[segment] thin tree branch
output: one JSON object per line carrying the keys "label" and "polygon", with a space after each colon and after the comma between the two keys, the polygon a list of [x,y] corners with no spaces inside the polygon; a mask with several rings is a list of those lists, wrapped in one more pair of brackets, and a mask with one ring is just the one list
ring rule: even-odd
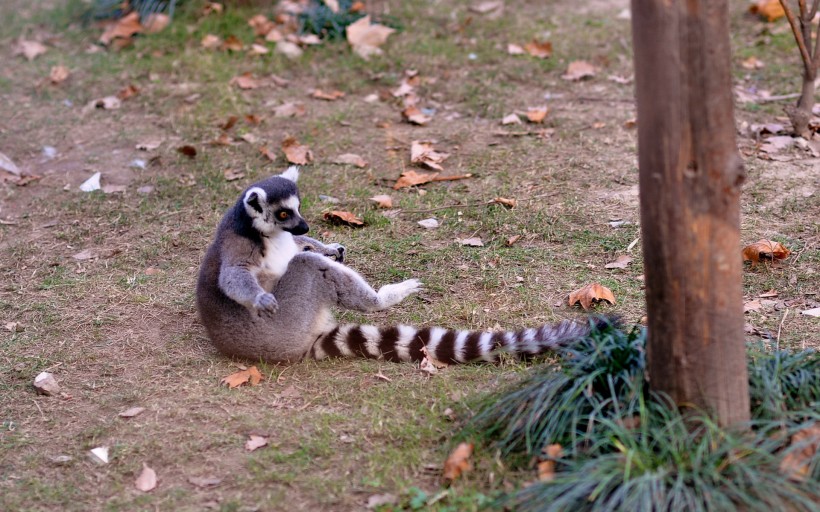
{"label": "thin tree branch", "polygon": [[781,6],[782,6],[786,17],[792,29],[795,39],[800,51],[804,66],[808,73],[813,62],[810,54],[809,53],[804,40],[801,29],[798,25],[794,15],[786,0],[780,0]]}
{"label": "thin tree branch", "polygon": [[[817,70],[820,65],[820,21],[818,21],[818,31],[815,37],[815,44],[812,62],[812,67],[813,73],[810,75],[812,79],[814,78]],[[820,0],[816,0],[812,9],[816,11],[818,4],[820,4]],[[810,24],[811,20],[806,23]],[[813,20],[814,15],[812,15]]]}
{"label": "thin tree branch", "polygon": [[814,0],[811,8],[809,18],[813,20],[818,10],[818,7],[820,7],[820,0]]}
{"label": "thin tree branch", "polygon": [[798,0],[798,4],[800,13],[800,17],[805,20],[806,12],[806,5],[805,0]]}

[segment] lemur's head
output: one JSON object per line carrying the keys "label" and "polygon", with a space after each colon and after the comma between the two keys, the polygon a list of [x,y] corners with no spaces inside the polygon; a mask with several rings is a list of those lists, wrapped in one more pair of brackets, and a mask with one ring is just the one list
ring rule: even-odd
{"label": "lemur's head", "polygon": [[254,228],[263,235],[268,236],[274,235],[278,231],[286,231],[296,235],[301,235],[307,233],[309,228],[306,222],[299,212],[300,200],[296,183],[299,173],[299,167],[291,166],[283,174],[268,178],[253,185],[245,191],[242,199],[245,210],[252,220]]}

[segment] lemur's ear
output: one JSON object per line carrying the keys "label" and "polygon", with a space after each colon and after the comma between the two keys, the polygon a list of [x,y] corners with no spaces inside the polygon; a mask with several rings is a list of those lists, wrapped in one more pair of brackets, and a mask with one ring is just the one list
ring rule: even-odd
{"label": "lemur's ear", "polygon": [[254,211],[261,214],[263,211],[262,204],[266,199],[266,194],[264,190],[258,187],[253,187],[246,192],[244,199],[244,203],[249,214],[253,214]]}
{"label": "lemur's ear", "polygon": [[296,183],[298,179],[299,175],[300,168],[297,166],[289,166],[285,172],[280,175],[282,177]]}

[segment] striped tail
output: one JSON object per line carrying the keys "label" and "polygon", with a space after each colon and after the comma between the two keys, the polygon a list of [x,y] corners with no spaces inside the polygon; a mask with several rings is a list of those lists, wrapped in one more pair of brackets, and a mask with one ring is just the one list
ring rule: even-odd
{"label": "striped tail", "polygon": [[481,361],[495,361],[501,351],[526,356],[539,354],[569,343],[588,334],[590,330],[589,323],[564,320],[556,324],[547,324],[540,327],[505,332],[452,330],[437,327],[419,328],[403,325],[385,328],[368,325],[339,325],[318,339],[311,348],[308,356],[314,359],[322,359],[332,357],[363,357],[398,362],[420,361],[425,356],[421,348],[426,347],[429,356],[444,363],[453,364]]}

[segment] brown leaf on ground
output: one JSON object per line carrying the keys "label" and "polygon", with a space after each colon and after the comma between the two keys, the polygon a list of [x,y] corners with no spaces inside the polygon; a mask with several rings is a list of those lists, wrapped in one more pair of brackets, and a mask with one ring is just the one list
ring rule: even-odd
{"label": "brown leaf on ground", "polygon": [[167,14],[161,13],[152,13],[145,17],[144,28],[145,34],[153,34],[163,31],[170,23],[170,18]]}
{"label": "brown leaf on ground", "polygon": [[517,200],[501,197],[497,197],[492,200],[492,203],[501,205],[511,209],[517,205]]}
{"label": "brown leaf on ground", "polygon": [[530,55],[539,58],[545,59],[550,57],[552,53],[552,43],[548,41],[539,41],[534,38],[531,42],[524,44],[523,49]]}
{"label": "brown leaf on ground", "polygon": [[266,46],[255,43],[253,43],[248,50],[248,54],[255,56],[264,55],[270,53],[270,50]]}
{"label": "brown leaf on ground", "polygon": [[502,125],[521,124],[522,124],[522,122],[518,115],[514,113],[508,115],[503,117],[501,123]]}
{"label": "brown leaf on ground", "polygon": [[326,92],[320,89],[316,89],[311,93],[311,97],[327,101],[335,101],[344,97],[345,93],[341,91],[337,90],[330,91]]}
{"label": "brown leaf on ground", "polygon": [[742,254],[743,261],[751,261],[752,266],[756,266],[761,260],[781,260],[787,258],[791,251],[778,242],[762,239],[755,243],[744,247]]}
{"label": "brown leaf on ground", "polygon": [[396,31],[395,29],[378,24],[372,24],[369,15],[363,17],[351,24],[346,29],[346,37],[354,52],[361,57],[366,60],[371,56],[383,53],[379,47],[384,44],[389,36]]}
{"label": "brown leaf on ground", "polygon": [[222,49],[226,51],[233,51],[238,52],[244,50],[244,45],[240,39],[234,35],[229,35],[222,44]]}
{"label": "brown leaf on ground", "polygon": [[350,212],[334,210],[323,214],[324,219],[337,224],[343,224],[355,227],[359,227],[364,226],[364,222]]}
{"label": "brown leaf on ground", "polygon": [[617,304],[612,291],[598,283],[592,283],[586,285],[581,288],[570,293],[569,298],[569,305],[574,306],[579,301],[584,310],[588,310],[593,303],[604,300],[612,304]]}
{"label": "brown leaf on ground", "polygon": [[760,69],[765,66],[764,62],[754,56],[751,56],[741,62],[741,67],[749,70]]}
{"label": "brown leaf on ground", "polygon": [[800,430],[791,436],[790,445],[785,456],[781,461],[779,466],[780,472],[793,481],[802,482],[807,481],[810,475],[811,463],[820,447],[820,422],[816,422],[809,426]]}
{"label": "brown leaf on ground", "polygon": [[202,488],[214,487],[222,483],[222,478],[214,477],[198,477],[192,476],[188,478],[188,482],[192,484],[197,487]]}
{"label": "brown leaf on ground", "polygon": [[221,3],[215,2],[207,2],[202,9],[202,15],[207,16],[211,14],[220,14],[224,11],[224,7]]}
{"label": "brown leaf on ground", "polygon": [[514,245],[521,237],[521,235],[514,235],[510,237],[505,241],[505,245],[509,247]]}
{"label": "brown leaf on ground", "polygon": [[335,164],[340,164],[353,165],[357,167],[362,168],[366,167],[368,163],[365,159],[358,155],[348,153],[337,156],[331,161]]}
{"label": "brown leaf on ground", "polygon": [[526,53],[523,47],[517,44],[511,43],[510,42],[507,46],[507,53],[510,55],[523,55]]}
{"label": "brown leaf on ground", "polygon": [[226,181],[232,181],[243,178],[246,175],[241,170],[231,169],[226,169],[223,171],[223,175]]}
{"label": "brown leaf on ground", "polygon": [[200,44],[203,48],[212,50],[220,48],[223,44],[223,40],[219,37],[213,34],[206,34],[202,39]]}
{"label": "brown leaf on ground", "polygon": [[253,28],[255,35],[261,37],[265,37],[271,30],[275,28],[275,23],[268,19],[265,15],[261,14],[257,14],[248,21],[248,25]]}
{"label": "brown leaf on ground", "polygon": [[225,122],[220,125],[219,126],[220,130],[227,131],[234,127],[238,120],[237,116],[232,115],[227,118]]}
{"label": "brown leaf on ground", "polygon": [[424,358],[428,361],[430,365],[437,369],[443,369],[449,366],[449,364],[438,360],[430,356],[428,350],[426,346],[422,346],[421,350],[424,355]]}
{"label": "brown leaf on ground", "polygon": [[127,39],[136,34],[141,32],[145,29],[140,22],[139,12],[133,11],[116,21],[110,24],[99,38],[99,42],[106,46],[110,44],[114,39],[119,38]]}
{"label": "brown leaf on ground", "polygon": [[[416,141],[412,141],[411,146],[411,163],[414,163],[423,165],[439,171],[443,171],[443,167],[440,164],[450,156],[446,153],[440,153],[434,150],[432,142]],[[394,188],[402,188],[398,187],[394,186]]]}
{"label": "brown leaf on ground", "polygon": [[216,138],[208,142],[209,145],[216,146],[229,146],[233,144],[232,138],[226,133],[221,133]]}
{"label": "brown leaf on ground", "polygon": [[762,303],[756,299],[744,302],[743,307],[743,312],[746,313],[751,311],[756,313],[762,309]]}
{"label": "brown leaf on ground", "polygon": [[197,151],[195,147],[191,145],[182,145],[184,146],[176,147],[176,151],[192,159],[197,156]]}
{"label": "brown leaf on ground", "polygon": [[482,2],[470,6],[468,10],[481,14],[487,14],[496,10],[503,7],[505,3],[501,0],[489,0]]}
{"label": "brown leaf on ground", "polygon": [[629,264],[629,263],[633,261],[633,258],[627,255],[619,255],[615,261],[606,264],[604,268],[611,269],[625,269]]}
{"label": "brown leaf on ground", "polygon": [[233,373],[221,379],[220,384],[224,384],[232,389],[247,383],[252,387],[257,385],[261,382],[263,378],[256,366],[251,366],[250,368]]}
{"label": "brown leaf on ground", "polygon": [[266,147],[267,146],[263,146],[258,149],[260,153],[271,161],[276,161],[277,157],[275,153],[271,150]]}
{"label": "brown leaf on ground", "polygon": [[235,76],[230,80],[229,84],[234,85],[244,90],[255,89],[261,86],[257,79],[253,77],[251,72],[246,72],[241,75]]}
{"label": "brown leaf on ground", "polygon": [[555,467],[556,463],[555,459],[560,459],[563,455],[563,450],[561,444],[550,444],[543,449],[542,452],[546,459],[539,462],[537,467],[538,471],[538,477],[539,481],[544,482],[552,481],[555,477]]}
{"label": "brown leaf on ground", "polygon": [[409,170],[402,173],[392,188],[396,190],[407,187],[419,185],[433,181],[436,176],[438,176],[438,173],[420,173],[413,170]]}
{"label": "brown leaf on ground", "polygon": [[262,118],[254,114],[246,114],[244,117],[245,122],[252,125],[257,125],[261,124],[262,120]]}
{"label": "brown leaf on ground", "polygon": [[300,117],[306,115],[306,108],[304,104],[300,102],[288,102],[273,108],[274,117]]}
{"label": "brown leaf on ground", "polygon": [[140,89],[132,84],[130,84],[117,92],[117,98],[124,101],[133,97],[139,94]]}
{"label": "brown leaf on ground", "polygon": [[565,74],[561,78],[565,80],[578,81],[595,76],[596,72],[595,66],[585,61],[572,61],[569,65]]}
{"label": "brown leaf on ground", "polygon": [[430,122],[432,118],[424,114],[417,106],[411,106],[404,109],[401,113],[404,120],[410,123],[422,126],[426,125]]}
{"label": "brown leaf on ground", "polygon": [[378,208],[388,209],[393,207],[393,201],[390,195],[378,195],[370,198],[370,200],[375,202]]}
{"label": "brown leaf on ground", "polygon": [[543,123],[548,113],[548,106],[539,106],[537,107],[532,107],[528,108],[526,115],[529,122],[537,124]]}
{"label": "brown leaf on ground", "polygon": [[43,54],[47,52],[47,47],[40,42],[34,41],[20,40],[14,51],[14,55],[23,55],[26,59],[30,61]]}
{"label": "brown leaf on ground", "polygon": [[444,464],[443,477],[447,482],[451,482],[456,479],[465,472],[472,470],[472,465],[469,459],[472,455],[474,447],[472,443],[461,442],[449,455]]}
{"label": "brown leaf on ground", "polygon": [[268,443],[268,437],[256,435],[251,434],[246,442],[244,446],[247,451],[254,451],[259,448],[266,446]]}
{"label": "brown leaf on ground", "polygon": [[70,70],[65,66],[59,65],[51,68],[49,75],[49,81],[54,85],[58,85],[64,82],[70,75]]}
{"label": "brown leaf on ground", "polygon": [[143,464],[143,468],[140,474],[135,481],[135,487],[142,492],[148,492],[154,490],[157,485],[157,477],[156,472],[144,463]]}
{"label": "brown leaf on ground", "polygon": [[771,22],[785,16],[785,12],[779,0],[759,0],[748,8],[750,13],[755,14],[769,22]]}
{"label": "brown leaf on ground", "polygon": [[288,137],[281,143],[281,148],[285,154],[287,161],[293,164],[304,165],[311,163],[313,160],[313,152],[306,146],[301,144],[293,137]]}

